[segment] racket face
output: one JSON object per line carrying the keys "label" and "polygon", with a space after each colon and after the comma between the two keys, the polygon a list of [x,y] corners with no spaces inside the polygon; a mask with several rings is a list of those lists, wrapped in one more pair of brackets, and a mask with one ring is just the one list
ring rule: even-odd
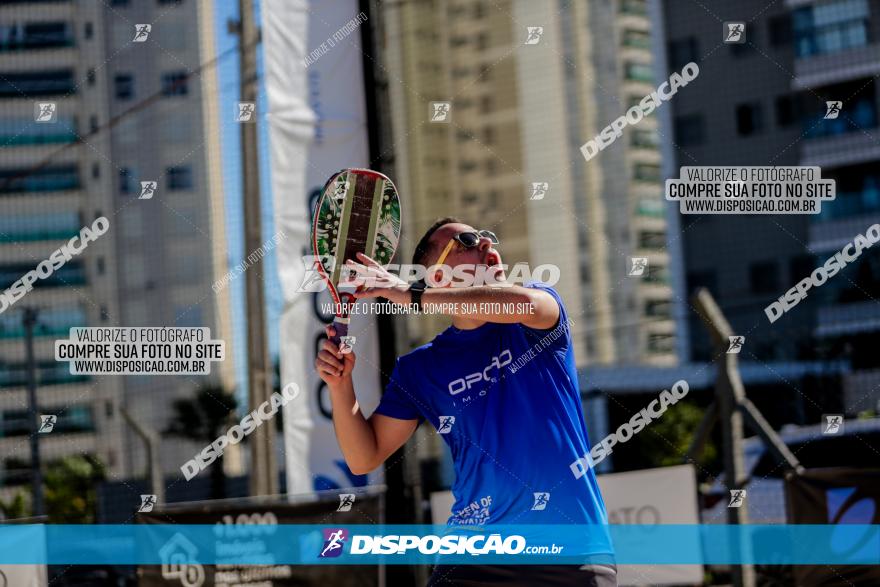
{"label": "racket face", "polygon": [[396,188],[388,177],[375,171],[364,169],[345,169],[333,175],[325,185],[321,196],[317,202],[312,225],[312,237],[313,253],[319,260],[319,270],[327,281],[332,296],[337,304],[341,303],[337,285],[346,279],[341,270],[348,259],[360,262],[356,257],[359,252],[372,258],[382,265],[390,263],[398,245],[401,227],[400,202]]}

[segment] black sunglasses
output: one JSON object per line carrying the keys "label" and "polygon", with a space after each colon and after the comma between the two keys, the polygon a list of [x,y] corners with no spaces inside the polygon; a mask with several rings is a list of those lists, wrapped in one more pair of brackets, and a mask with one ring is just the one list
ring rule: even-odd
{"label": "black sunglasses", "polygon": [[467,248],[472,248],[478,245],[480,238],[487,238],[494,244],[499,244],[499,240],[493,232],[486,230],[480,230],[478,231],[474,231],[462,232],[455,235],[452,238]]}
{"label": "black sunglasses", "polygon": [[442,264],[445,260],[452,248],[453,243],[457,242],[467,248],[471,248],[476,247],[482,237],[488,238],[493,244],[499,244],[499,240],[493,232],[486,230],[480,230],[478,231],[468,231],[456,234],[452,237],[436,263],[438,265]]}

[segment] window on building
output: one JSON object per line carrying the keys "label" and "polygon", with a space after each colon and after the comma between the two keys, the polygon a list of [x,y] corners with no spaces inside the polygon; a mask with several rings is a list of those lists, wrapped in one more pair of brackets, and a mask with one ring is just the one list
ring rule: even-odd
{"label": "window on building", "polygon": [[651,163],[636,163],[634,167],[634,178],[638,181],[653,183],[660,182],[661,180],[661,169],[659,165]]}
{"label": "window on building", "polygon": [[46,71],[0,72],[0,98],[46,97],[47,96],[66,95],[74,93],[76,85],[72,68]]}
{"label": "window on building", "polygon": [[69,407],[65,410],[63,418],[59,418],[52,432],[72,433],[79,432],[90,432],[95,430],[95,426],[92,414],[92,409],[90,405],[74,405]]}
{"label": "window on building", "polygon": [[780,286],[779,279],[779,268],[776,261],[766,261],[751,264],[749,267],[749,280],[751,292],[755,294],[766,294],[779,293]]}
{"label": "window on building", "polygon": [[91,40],[93,36],[93,23],[91,22],[86,22],[84,26],[84,38],[87,40]]}
{"label": "window on building", "polygon": [[685,38],[672,41],[668,44],[668,53],[667,55],[669,68],[673,71],[680,71],[687,64],[691,62],[698,62],[699,58],[698,42],[695,36]]}
{"label": "window on building", "polygon": [[73,36],[69,23],[61,22],[40,22],[24,23],[16,22],[0,25],[0,52],[40,49],[73,46]]}
{"label": "window on building", "polygon": [[[0,243],[30,242],[59,239],[67,240],[78,234],[83,224],[78,213],[70,211],[66,212],[45,212],[37,214],[8,214],[0,215]],[[0,314],[1,317],[8,314]]]}
{"label": "window on building", "polygon": [[[641,108],[641,102],[645,96],[639,95],[629,95],[627,98],[627,103],[626,108],[627,110],[634,107]],[[647,115],[647,117],[654,116],[657,111],[656,108]]]}
{"label": "window on building", "polygon": [[647,15],[647,7],[646,0],[620,0],[620,12],[625,14],[640,15]]}
{"label": "window on building", "polygon": [[650,33],[646,31],[633,29],[626,29],[623,33],[623,45],[626,47],[645,49],[651,49],[651,42]]}
{"label": "window on building", "polygon": [[[802,129],[807,138],[814,138],[843,135],[849,133],[861,132],[868,136],[873,136],[873,132],[864,132],[868,129],[875,129],[878,124],[878,113],[874,80],[862,78],[849,82],[837,84],[823,88],[824,99],[811,93],[802,94],[803,98],[804,113],[801,119]],[[845,99],[842,113],[836,118],[825,118],[828,109],[826,100],[840,99],[842,95]]]}
{"label": "window on building", "polygon": [[115,97],[120,100],[128,100],[134,98],[134,76],[130,73],[119,73],[114,76],[114,85]]}
{"label": "window on building", "polygon": [[737,133],[742,136],[748,136],[754,134],[763,128],[763,120],[761,104],[757,102],[752,103],[742,104],[737,106],[735,112]]}
{"label": "window on building", "polygon": [[688,114],[690,115],[676,116],[674,120],[674,139],[677,144],[681,146],[692,146],[702,144],[705,140],[705,124],[703,114]]}
{"label": "window on building", "polygon": [[649,334],[648,338],[647,347],[648,352],[654,354],[664,354],[674,352],[674,339],[673,335],[667,334]]}
{"label": "window on building", "polygon": [[636,213],[641,216],[657,218],[663,218],[665,215],[665,203],[661,196],[657,199],[648,199],[644,198],[639,200],[636,207]]}
{"label": "window on building", "polygon": [[[34,330],[35,336],[49,336],[61,334],[68,334],[71,327],[87,326],[86,312],[82,306],[63,306],[50,309],[44,308],[39,315],[39,321]],[[0,317],[0,338],[9,337],[24,338],[25,332],[21,324],[20,316],[16,316],[14,320],[6,323]],[[9,326],[13,327],[10,331]]]}
{"label": "window on building", "polygon": [[33,124],[33,113],[28,116],[0,118],[0,148],[28,145],[62,143],[71,143],[77,140],[75,120],[71,117],[57,116],[55,124]]}
{"label": "window on building", "polygon": [[638,235],[638,246],[642,249],[647,249],[660,250],[666,248],[666,233],[663,231],[640,231]]}
{"label": "window on building", "polygon": [[121,194],[141,193],[136,178],[136,173],[130,168],[124,167],[119,169],[118,176],[119,180],[118,189]]}
{"label": "window on building", "polygon": [[646,82],[650,83],[653,82],[653,72],[650,64],[635,62],[625,62],[625,76],[627,80]]}
{"label": "window on building", "polygon": [[[89,380],[89,376],[70,374],[68,368],[62,363],[51,360],[38,360],[37,365],[38,380],[44,384],[55,384]],[[19,386],[27,384],[27,375],[28,371],[26,362],[16,363],[0,363],[0,387],[9,386]]]}
{"label": "window on building", "polygon": [[[54,271],[51,276],[34,282],[34,288],[41,288],[62,287],[70,285],[77,285],[85,283],[86,274],[82,261],[73,260],[66,263]],[[29,271],[33,269],[33,265],[16,263],[0,266],[0,284],[4,290],[11,285]]]}
{"label": "window on building", "polygon": [[668,300],[650,300],[645,302],[645,308],[644,312],[645,316],[657,318],[664,318],[666,319],[671,318],[672,312],[672,303]]}
{"label": "window on building", "polygon": [[869,41],[868,35],[870,12],[867,0],[833,0],[796,9],[792,14],[792,24],[796,56],[803,57],[837,52],[867,45]]}
{"label": "window on building", "polygon": [[669,284],[669,274],[666,266],[649,263],[647,271],[643,275],[642,279],[644,282],[658,284]]}
{"label": "window on building", "polygon": [[659,134],[656,129],[636,129],[632,131],[631,138],[631,145],[636,148],[655,149],[659,147],[660,143]]}
{"label": "window on building", "polygon": [[184,71],[176,71],[162,74],[161,81],[161,91],[163,96],[184,96],[188,94],[188,74]]}
{"label": "window on building", "polygon": [[166,182],[169,190],[176,190],[193,189],[193,176],[191,166],[177,166],[175,167],[166,168]]}
{"label": "window on building", "polygon": [[73,163],[66,165],[48,166],[36,170],[28,168],[16,168],[0,170],[0,193],[8,194],[20,192],[25,193],[72,190],[80,187],[79,167]]}
{"label": "window on building", "polygon": [[11,437],[27,435],[31,432],[31,425],[28,410],[5,410],[0,417],[0,422],[3,422],[0,426],[0,436],[5,437]]}

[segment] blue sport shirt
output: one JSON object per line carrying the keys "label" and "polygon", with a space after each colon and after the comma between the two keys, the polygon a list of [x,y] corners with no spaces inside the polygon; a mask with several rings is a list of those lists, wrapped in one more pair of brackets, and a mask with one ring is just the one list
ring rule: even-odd
{"label": "blue sport shirt", "polygon": [[559,294],[546,284],[531,282],[525,285],[551,293],[560,306],[560,319],[556,327],[542,331],[517,324],[487,323],[471,331],[450,327],[428,343],[399,358],[376,413],[399,419],[427,419],[448,444],[453,458],[456,477],[452,490],[455,500],[449,525],[526,524],[562,524],[597,525],[583,546],[583,554],[613,554],[607,530],[607,514],[593,470],[576,480],[569,465],[589,452],[590,446],[583,414],[567,314]]}

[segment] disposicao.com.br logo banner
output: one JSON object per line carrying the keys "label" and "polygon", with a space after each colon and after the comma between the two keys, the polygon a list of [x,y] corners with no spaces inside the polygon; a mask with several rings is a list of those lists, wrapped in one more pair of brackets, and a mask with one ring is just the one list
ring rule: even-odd
{"label": "disposicao.com.br logo banner", "polygon": [[778,525],[537,525],[448,526],[434,525],[355,525],[343,526],[272,524],[256,526],[231,535],[214,525],[143,524],[109,525],[20,525],[0,526],[0,564],[48,564],[67,565],[104,564],[153,565],[173,562],[186,566],[222,564],[256,565],[375,564],[568,564],[606,562],[601,556],[584,554],[596,552],[591,543],[597,532],[609,532],[614,548],[613,557],[605,555],[618,564],[814,564],[880,564],[880,526],[868,524]]}

